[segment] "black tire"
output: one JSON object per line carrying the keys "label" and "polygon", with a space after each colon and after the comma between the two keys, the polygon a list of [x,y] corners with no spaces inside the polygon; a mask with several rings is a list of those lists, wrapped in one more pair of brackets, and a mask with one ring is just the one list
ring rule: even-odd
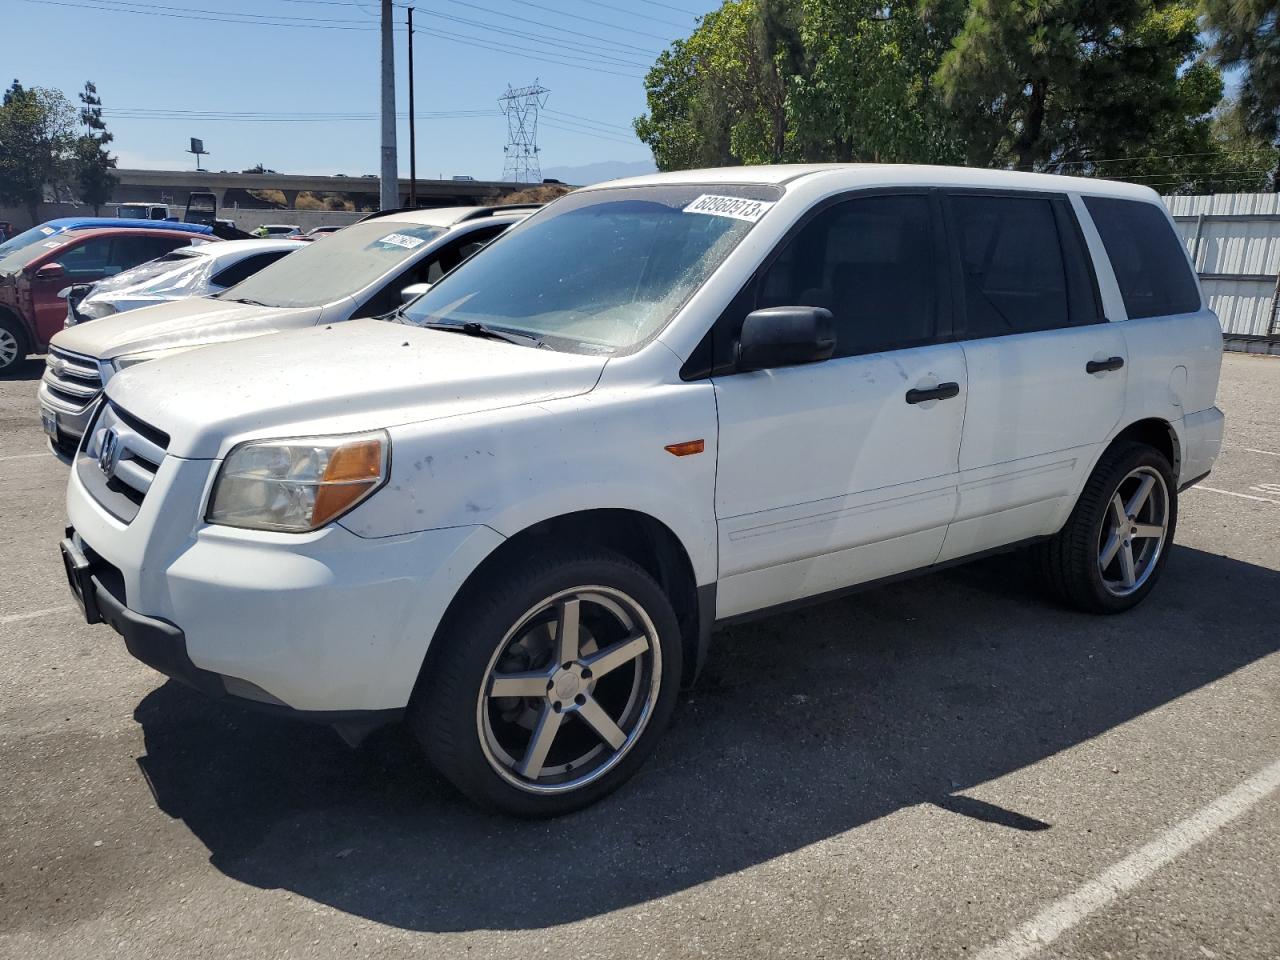
{"label": "black tire", "polygon": [[[0,313],[0,376],[8,375],[20,368],[30,351],[30,346],[25,329],[21,322],[10,314]],[[16,348],[16,352],[9,352]]]}
{"label": "black tire", "polygon": [[[542,818],[563,815],[596,802],[630,778],[649,755],[673,713],[680,684],[682,644],[677,618],[665,594],[649,574],[625,557],[603,548],[546,552],[490,571],[461,593],[436,636],[408,712],[408,721],[435,768],[461,791],[479,804],[517,817]],[[624,748],[615,748],[597,736],[598,770],[577,776],[595,778],[574,787],[567,772],[560,783],[531,782],[521,775],[514,750],[499,760],[495,729],[520,734],[514,722],[493,722],[500,714],[487,712],[509,702],[527,719],[531,710],[546,718],[546,710],[554,706],[557,728],[580,740],[592,732],[583,716],[566,699],[563,714],[549,679],[545,699],[527,696],[496,700],[489,695],[490,679],[522,635],[516,630],[539,605],[566,594],[588,604],[591,588],[618,592],[646,616],[657,641],[626,665],[611,668],[631,689],[629,704],[635,704],[635,690],[645,693],[647,706],[628,705],[616,729],[624,732],[626,715],[637,718]],[[546,629],[552,675],[560,676],[557,633]],[[594,644],[593,629],[587,622],[588,607],[583,607],[582,636]],[[522,758],[527,759],[541,721],[529,734]],[[603,702],[605,676],[590,681]],[[602,641],[596,650],[609,650],[612,639]],[[595,698],[578,694],[577,703]]]}
{"label": "black tire", "polygon": [[[1139,442],[1123,441],[1108,449],[1095,468],[1064,527],[1055,537],[1033,549],[1040,579],[1058,599],[1080,610],[1097,613],[1120,613],[1137,605],[1152,591],[1167,561],[1177,525],[1177,496],[1176,483],[1170,463],[1160,451]],[[1099,562],[1104,526],[1108,522],[1113,498],[1134,472],[1144,470],[1157,472],[1163,480],[1166,501],[1165,532],[1146,577],[1129,592],[1119,595],[1106,582]]]}

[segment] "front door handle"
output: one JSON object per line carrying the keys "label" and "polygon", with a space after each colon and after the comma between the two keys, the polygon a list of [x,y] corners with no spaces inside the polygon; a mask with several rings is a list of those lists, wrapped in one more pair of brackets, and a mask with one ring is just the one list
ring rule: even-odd
{"label": "front door handle", "polygon": [[956,397],[960,391],[958,383],[954,382],[940,383],[937,387],[924,389],[916,388],[907,391],[905,398],[908,404],[917,404],[932,400],[942,400]]}
{"label": "front door handle", "polygon": [[1086,373],[1091,374],[1102,372],[1118,370],[1124,366],[1125,362],[1123,357],[1113,356],[1106,360],[1102,361],[1092,360],[1087,362],[1086,367]]}

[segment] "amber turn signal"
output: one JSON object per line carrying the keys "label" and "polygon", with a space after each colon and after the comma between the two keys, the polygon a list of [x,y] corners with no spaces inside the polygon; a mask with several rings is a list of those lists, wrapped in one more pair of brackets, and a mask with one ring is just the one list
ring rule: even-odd
{"label": "amber turn signal", "polygon": [[680,457],[702,453],[706,447],[703,439],[698,439],[666,445],[664,449],[675,456]]}

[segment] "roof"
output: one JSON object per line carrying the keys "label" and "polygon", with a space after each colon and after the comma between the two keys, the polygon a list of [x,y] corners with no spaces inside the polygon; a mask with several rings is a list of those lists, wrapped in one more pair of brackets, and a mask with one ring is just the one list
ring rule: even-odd
{"label": "roof", "polygon": [[113,234],[131,232],[159,232],[186,237],[194,244],[204,241],[217,242],[224,242],[211,234],[194,235],[191,231],[179,230],[167,230],[160,226],[160,222],[153,222],[151,226],[143,225],[140,229],[137,222],[130,222],[125,220],[105,226],[97,222],[91,226],[78,227],[60,230],[50,236],[66,233],[81,236],[100,234]]}
{"label": "roof", "polygon": [[827,178],[851,188],[888,183],[1075,192],[1151,201],[1159,198],[1150,188],[1130,183],[1098,179],[968,167],[901,164],[780,164],[771,165],[726,167],[668,172],[610,181],[583,188],[587,190],[609,189],[621,186],[723,184],[785,184],[802,179]]}
{"label": "roof", "polygon": [[52,228],[56,232],[87,227],[131,227],[147,229],[170,229],[210,236],[214,231],[208,225],[170,221],[156,221],[126,218],[88,217],[69,217],[50,220],[40,226]]}
{"label": "roof", "polygon": [[308,246],[304,240],[283,238],[255,238],[225,241],[214,244],[202,244],[198,246],[179,248],[178,252],[192,256],[199,256],[219,259],[249,255],[264,252],[289,251]]}
{"label": "roof", "polygon": [[[483,218],[506,216],[502,207],[478,206],[460,206],[452,207],[430,208],[390,211],[380,215],[386,219],[432,226],[447,227],[465,221]],[[509,216],[523,218],[532,212],[530,208],[513,205]]]}

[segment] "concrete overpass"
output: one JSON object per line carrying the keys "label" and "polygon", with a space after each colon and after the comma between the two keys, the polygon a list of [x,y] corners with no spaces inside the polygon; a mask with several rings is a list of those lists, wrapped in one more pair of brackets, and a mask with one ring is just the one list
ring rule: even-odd
{"label": "concrete overpass", "polygon": [[[283,194],[288,208],[293,209],[301,192],[369,194],[375,207],[380,186],[377,177],[363,177],[236,173],[156,170],[116,169],[119,184],[113,193],[112,202],[165,200],[178,207],[184,207],[191,191],[215,193],[220,211],[225,205],[224,201],[228,190],[278,190]],[[537,185],[520,183],[467,180],[436,180],[419,178],[416,183],[419,206],[462,206],[489,203],[501,196]],[[410,180],[403,178],[398,182],[401,206],[408,206]]]}

